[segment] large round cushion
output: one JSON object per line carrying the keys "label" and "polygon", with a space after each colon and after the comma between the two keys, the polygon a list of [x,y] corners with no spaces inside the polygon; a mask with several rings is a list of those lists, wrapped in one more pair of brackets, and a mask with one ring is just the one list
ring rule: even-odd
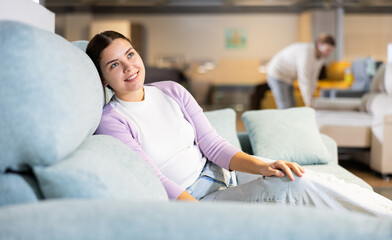
{"label": "large round cushion", "polygon": [[0,150],[1,154],[0,171],[7,169],[21,170],[24,166],[47,165],[59,161],[79,147],[85,138],[93,133],[98,126],[102,110],[103,91],[98,74],[92,62],[85,53],[58,35],[21,23],[9,21],[0,21],[0,79],[1,83],[0,94]]}
{"label": "large round cushion", "polygon": [[41,166],[34,167],[34,172],[38,180],[40,187],[45,198],[89,198],[112,199],[119,199],[137,201],[169,201],[165,189],[157,176],[152,169],[141,157],[122,142],[110,136],[104,135],[94,135],[88,137],[79,148],[75,151],[67,158],[60,162],[47,167]]}
{"label": "large round cushion", "polygon": [[[89,43],[89,41],[85,40],[79,40],[77,41],[72,41],[71,43],[75,46],[82,50],[82,51],[86,52],[87,47]],[[110,100],[114,94],[114,92],[108,88],[106,86],[104,90],[103,106],[110,101]]]}

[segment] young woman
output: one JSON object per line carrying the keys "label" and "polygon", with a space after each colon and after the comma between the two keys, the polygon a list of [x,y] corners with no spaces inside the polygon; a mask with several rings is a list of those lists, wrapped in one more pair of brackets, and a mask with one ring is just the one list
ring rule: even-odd
{"label": "young woman", "polygon": [[[167,192],[170,199],[198,201],[196,200],[230,200],[252,202],[273,202],[294,205],[308,205],[341,209],[354,209],[379,215],[388,214],[392,215],[392,205],[390,201],[374,193],[371,200],[377,202],[370,207],[355,199],[359,195],[347,198],[342,198],[345,192],[336,193],[327,188],[314,191],[315,183],[302,167],[295,163],[282,160],[267,162],[238,150],[217,134],[208,121],[201,108],[187,90],[178,84],[168,81],[144,85],[145,73],[144,63],[128,39],[119,33],[111,31],[106,31],[95,36],[90,42],[86,51],[94,63],[100,75],[103,85],[113,90],[115,94],[108,104],[104,107],[101,121],[96,133],[110,135],[122,141],[141,156],[152,168],[161,180]],[[227,170],[232,170],[262,175],[259,179],[239,186],[232,186],[231,174]],[[264,177],[277,176],[270,178]]]}

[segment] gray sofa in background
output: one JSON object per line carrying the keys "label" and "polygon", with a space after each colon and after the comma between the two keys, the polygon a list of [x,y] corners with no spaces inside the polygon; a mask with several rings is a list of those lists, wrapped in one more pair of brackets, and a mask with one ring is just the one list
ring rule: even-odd
{"label": "gray sofa in background", "polygon": [[351,64],[350,70],[353,76],[354,80],[353,84],[347,89],[342,90],[336,89],[320,89],[320,96],[330,98],[359,98],[370,91],[372,80],[377,70],[384,63],[381,61],[376,61],[370,57],[365,57],[363,58],[358,58],[353,60]]}
{"label": "gray sofa in background", "polygon": [[[0,92],[0,160],[0,239],[162,239],[349,239],[392,239],[392,220],[354,213],[304,207],[294,207],[263,204],[227,203],[190,203],[169,201],[161,183],[144,161],[123,143],[109,136],[93,135],[101,116],[104,96],[99,77],[91,61],[85,53],[60,36],[18,22],[0,21],[0,80],[2,84]],[[247,134],[240,134],[238,139],[235,127],[235,114],[233,110],[224,109],[205,113],[216,130],[234,144],[251,153],[257,147]],[[336,160],[336,144],[329,137],[321,137],[332,157],[327,164],[309,166],[366,186],[364,182],[337,165]],[[239,176],[238,181],[246,181],[254,176],[249,175]]]}
{"label": "gray sofa in background", "polygon": [[329,136],[335,140],[339,147],[343,148],[356,159],[369,166],[373,170],[386,178],[392,173],[392,150],[390,147],[392,143],[392,87],[391,89],[392,75],[387,78],[386,69],[391,69],[391,63],[385,63],[378,68],[376,73],[371,82],[370,91],[359,98],[320,98],[316,99],[314,104],[317,111],[317,119],[320,132]]}

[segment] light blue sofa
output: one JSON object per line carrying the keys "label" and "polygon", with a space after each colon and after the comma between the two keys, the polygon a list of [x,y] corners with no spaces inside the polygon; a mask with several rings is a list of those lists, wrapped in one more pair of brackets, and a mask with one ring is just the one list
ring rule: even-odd
{"label": "light blue sofa", "polygon": [[[169,202],[160,182],[147,165],[134,152],[117,140],[108,136],[92,136],[100,119],[103,102],[103,94],[98,75],[86,54],[78,48],[59,36],[24,24],[8,21],[0,21],[0,82],[0,132],[0,239],[195,239],[392,239],[392,220],[377,218],[365,215],[301,207],[290,207],[262,204]],[[234,111],[226,109],[206,113],[219,133],[239,147],[241,143],[246,151],[252,151],[246,134],[236,135]],[[336,158],[328,164],[310,167],[333,173],[350,181],[366,184],[336,164]],[[336,156],[336,146],[330,139],[325,138],[331,152]],[[239,176],[239,181],[248,181],[253,175]]]}

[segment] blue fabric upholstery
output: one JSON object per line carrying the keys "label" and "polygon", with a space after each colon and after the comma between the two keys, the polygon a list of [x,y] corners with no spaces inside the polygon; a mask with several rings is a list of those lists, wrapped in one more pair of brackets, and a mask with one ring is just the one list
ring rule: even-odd
{"label": "blue fabric upholstery", "polygon": [[[354,90],[366,91],[366,92],[370,90],[371,80],[371,75],[368,74],[367,70],[371,60],[371,58],[368,57],[364,58],[355,59],[352,63],[351,67],[353,76],[354,76],[354,81],[351,87],[350,86],[350,90]],[[373,66],[375,64],[373,60],[372,62]]]}
{"label": "blue fabric upholstery", "polygon": [[[105,87],[104,89],[104,93],[102,105],[104,106],[110,100],[114,93],[109,88]],[[78,40],[80,41],[75,41],[71,42],[72,44],[80,49],[84,52],[85,52],[88,45],[89,41],[85,40]]]}
{"label": "blue fabric upholstery", "polygon": [[[336,164],[338,163],[337,145],[335,141],[327,135],[321,134],[321,137],[324,143],[327,148],[329,153],[330,153],[332,158],[329,164],[333,163]],[[237,135],[240,142],[241,147],[243,151],[253,156],[253,152],[248,133],[246,132],[239,132]]]}
{"label": "blue fabric upholstery", "polygon": [[322,134],[320,134],[322,141],[327,149],[331,157],[327,164],[329,164],[333,163],[334,164],[338,164],[338,156],[337,145],[335,141],[330,137],[326,135]]}
{"label": "blue fabric upholstery", "polygon": [[75,41],[71,42],[72,44],[80,49],[84,52],[86,51],[87,46],[89,42],[90,41],[84,40],[77,40],[79,41]]}
{"label": "blue fabric upholstery", "polygon": [[13,173],[4,173],[6,174],[0,173],[0,207],[11,204],[24,203],[35,202],[39,200],[36,194],[30,186],[30,185],[21,175]]}
{"label": "blue fabric upholstery", "polygon": [[218,110],[212,111],[206,111],[205,114],[211,124],[216,130],[219,135],[223,137],[231,143],[231,144],[241,150],[241,146],[237,135],[236,126],[236,113],[233,109],[227,108],[225,109]]}
{"label": "blue fabric upholstery", "polygon": [[0,91],[0,128],[3,132],[0,136],[0,150],[2,157],[0,164],[0,171],[10,168],[16,170],[23,169],[25,165],[44,165],[54,163],[62,159],[78,148],[85,138],[94,132],[99,122],[101,114],[102,89],[99,77],[91,60],[80,50],[58,35],[20,23],[7,21],[1,21],[0,26],[0,50],[1,54],[0,77],[2,84]]}
{"label": "blue fabric upholstery", "polygon": [[261,156],[275,160],[283,160],[296,162],[303,165],[314,164],[323,164],[327,163],[333,159],[331,155],[328,151],[317,128],[314,109],[303,107],[301,108],[293,108],[282,110],[259,110],[246,112],[242,115],[246,128],[248,132],[253,151],[256,156]]}
{"label": "blue fabric upholstery", "polygon": [[307,208],[249,204],[245,205],[226,203],[215,204],[211,203],[166,203],[140,202],[131,204],[126,201],[66,201],[62,200],[7,208],[0,211],[0,239],[23,239],[38,240],[52,239],[63,240],[130,239],[250,239],[274,240],[279,239],[324,240],[353,239],[372,240],[391,239],[392,233],[392,219],[381,219],[362,215]]}
{"label": "blue fabric upholstery", "polygon": [[110,136],[102,135],[95,135],[87,138],[81,146],[66,159],[56,164],[46,167],[38,166],[33,168],[38,179],[45,198],[95,198],[118,199],[124,199],[136,201],[149,201],[154,200],[169,201],[166,192],[162,184],[156,175],[143,159],[141,158],[127,146],[118,140]]}

